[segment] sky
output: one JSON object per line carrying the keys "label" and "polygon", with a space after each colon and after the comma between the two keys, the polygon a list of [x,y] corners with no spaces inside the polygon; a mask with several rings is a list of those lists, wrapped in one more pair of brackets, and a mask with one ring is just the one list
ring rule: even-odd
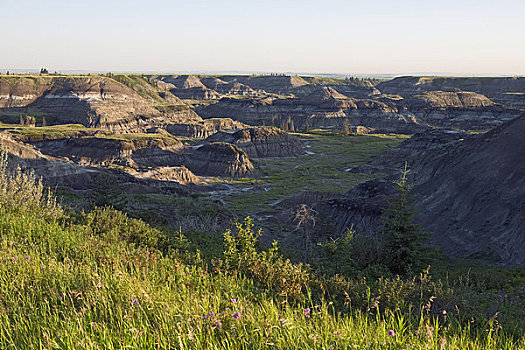
{"label": "sky", "polygon": [[26,69],[37,70],[45,66],[49,71],[138,72],[277,72],[359,74],[398,74],[525,75],[525,0],[317,0],[208,0],[142,0],[0,0],[0,70]]}

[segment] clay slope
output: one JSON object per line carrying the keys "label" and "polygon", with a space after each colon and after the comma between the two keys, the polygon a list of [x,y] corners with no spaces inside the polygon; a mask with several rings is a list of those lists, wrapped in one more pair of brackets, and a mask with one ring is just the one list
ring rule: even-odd
{"label": "clay slope", "polygon": [[414,171],[417,175],[415,193],[418,198],[418,205],[421,211],[420,220],[424,227],[434,233],[433,240],[452,256],[463,257],[479,254],[496,256],[504,264],[525,264],[525,168],[523,153],[525,146],[525,117],[521,117],[483,135],[466,139],[457,147],[447,150],[439,157],[422,157],[420,162],[414,164]]}
{"label": "clay slope", "polygon": [[221,132],[211,136],[205,141],[212,142],[224,142],[233,144],[237,146],[247,153],[250,158],[273,157],[278,157],[297,156],[305,153],[304,149],[300,141],[279,129],[272,127],[260,127],[258,128],[250,128],[241,130],[231,133]]}
{"label": "clay slope", "polygon": [[141,171],[129,171],[129,173],[138,178],[145,178],[158,180],[163,181],[174,181],[181,184],[196,184],[201,182],[201,179],[195,175],[188,169],[184,166],[175,166],[177,167],[169,166],[163,166],[151,170]]}

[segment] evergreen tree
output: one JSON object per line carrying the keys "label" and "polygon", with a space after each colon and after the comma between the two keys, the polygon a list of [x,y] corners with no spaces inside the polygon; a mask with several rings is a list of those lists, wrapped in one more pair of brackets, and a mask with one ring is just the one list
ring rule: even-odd
{"label": "evergreen tree", "polygon": [[426,247],[423,243],[429,234],[422,232],[420,225],[414,223],[414,219],[417,213],[411,202],[413,198],[409,193],[413,185],[409,184],[407,178],[409,171],[405,162],[405,167],[401,172],[401,176],[399,180],[393,181],[397,196],[391,198],[383,220],[382,240],[384,259],[384,263],[390,270],[393,274],[406,275],[415,272],[425,267],[426,263],[430,260],[430,255],[433,249]]}

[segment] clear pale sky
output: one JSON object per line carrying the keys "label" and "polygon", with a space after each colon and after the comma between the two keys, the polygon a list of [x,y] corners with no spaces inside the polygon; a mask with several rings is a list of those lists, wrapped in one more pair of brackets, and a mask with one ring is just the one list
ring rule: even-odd
{"label": "clear pale sky", "polygon": [[374,0],[258,0],[190,0],[142,0],[0,0],[0,69],[38,69],[45,66],[51,71],[79,70],[98,71],[139,71],[174,72],[189,71],[298,72],[374,74],[442,73],[525,75],[525,0]]}

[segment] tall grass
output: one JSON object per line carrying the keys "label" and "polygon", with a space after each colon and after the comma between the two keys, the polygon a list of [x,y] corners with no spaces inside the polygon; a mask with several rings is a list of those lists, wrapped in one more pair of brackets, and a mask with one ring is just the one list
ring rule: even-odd
{"label": "tall grass", "polygon": [[[174,251],[168,249],[163,253],[157,249],[163,234],[137,220],[130,219],[109,209],[100,209],[86,215],[65,213],[47,193],[41,183],[19,171],[7,174],[4,157],[0,177],[0,349],[311,349],[512,349],[525,348],[525,339],[511,339],[498,328],[495,320],[481,331],[459,324],[445,323],[416,312],[413,316],[393,309],[381,312],[373,312],[373,301],[368,311],[352,310],[341,314],[330,301],[313,298],[309,286],[300,285],[303,298],[292,299],[273,294],[280,284],[273,284],[257,272],[266,271],[270,275],[273,261],[282,269],[290,264],[275,256],[277,252],[261,254],[250,250],[248,255],[242,254],[242,239],[250,241],[248,226],[240,226],[241,236],[234,232],[229,234],[229,251],[221,261],[206,262],[197,259],[195,264],[185,264]],[[232,268],[232,262],[248,262],[249,266]],[[281,279],[294,274],[283,271],[274,275]]]}

